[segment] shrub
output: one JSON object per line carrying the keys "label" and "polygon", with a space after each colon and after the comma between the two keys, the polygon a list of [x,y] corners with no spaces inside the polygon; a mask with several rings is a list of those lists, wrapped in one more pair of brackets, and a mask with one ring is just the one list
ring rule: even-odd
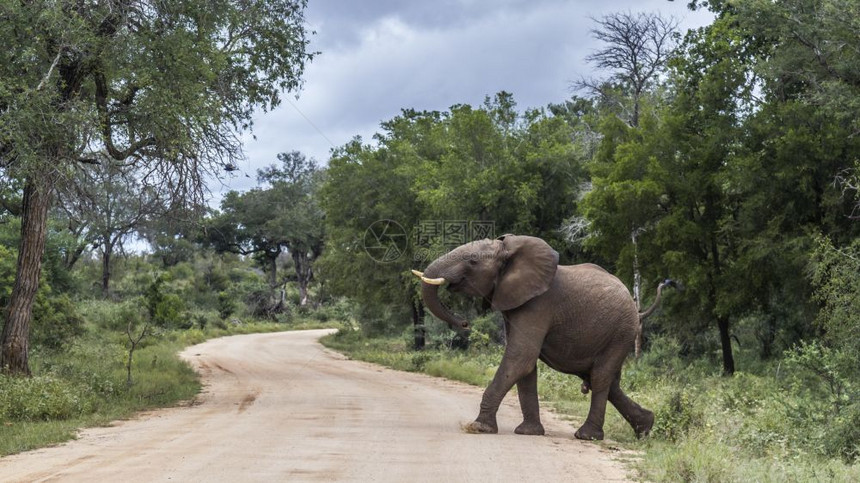
{"label": "shrub", "polygon": [[94,403],[86,395],[90,393],[83,388],[52,376],[39,376],[28,378],[9,377],[0,375],[0,385],[3,389],[0,393],[0,420],[7,421],[36,421],[63,420],[91,412]]}
{"label": "shrub", "polygon": [[471,343],[480,347],[487,347],[493,345],[504,345],[505,341],[504,323],[501,314],[497,312],[492,312],[488,314],[474,319],[471,325],[472,330],[470,336]]}
{"label": "shrub", "polygon": [[860,457],[860,403],[856,403],[849,408],[843,411],[836,417],[832,419],[825,437],[823,447],[826,456],[831,457],[838,457],[848,464],[854,464]]}
{"label": "shrub", "polygon": [[33,346],[42,346],[53,350],[57,350],[65,347],[74,339],[84,333],[84,320],[77,310],[75,305],[67,295],[51,296],[46,295],[44,291],[40,291],[33,312],[32,340]]}
{"label": "shrub", "polygon": [[704,418],[701,408],[696,408],[696,399],[687,388],[672,389],[667,401],[655,410],[656,421],[652,432],[656,436],[673,441],[677,441],[684,436],[693,428],[703,426]]}
{"label": "shrub", "polygon": [[233,294],[225,291],[218,292],[218,311],[219,315],[222,319],[226,319],[235,313],[238,307],[237,303]]}
{"label": "shrub", "polygon": [[167,279],[166,275],[163,274],[158,276],[150,283],[145,292],[144,297],[148,313],[152,323],[161,328],[176,326],[181,324],[182,328],[190,328],[190,324],[187,320],[182,324],[182,315],[185,309],[185,304],[182,298],[175,294],[171,293],[166,293],[164,285]]}

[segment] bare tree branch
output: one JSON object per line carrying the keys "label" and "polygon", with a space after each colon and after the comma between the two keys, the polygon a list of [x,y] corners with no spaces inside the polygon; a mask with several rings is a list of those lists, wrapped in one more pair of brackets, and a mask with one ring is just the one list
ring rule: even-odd
{"label": "bare tree branch", "polygon": [[604,43],[605,47],[586,57],[587,61],[595,65],[598,69],[610,71],[609,77],[602,79],[581,79],[573,84],[573,89],[586,91],[610,105],[617,105],[623,114],[624,119],[630,126],[637,126],[639,121],[641,97],[652,87],[665,67],[667,61],[676,46],[678,20],[673,18],[664,18],[654,13],[642,13],[618,12],[593,20],[599,26],[591,31],[593,37]]}

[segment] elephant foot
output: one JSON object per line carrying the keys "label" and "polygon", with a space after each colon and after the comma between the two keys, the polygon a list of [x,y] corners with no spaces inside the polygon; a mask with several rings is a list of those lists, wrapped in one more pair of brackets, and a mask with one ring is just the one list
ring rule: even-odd
{"label": "elephant foot", "polygon": [[535,423],[533,422],[527,422],[523,421],[515,430],[515,434],[528,435],[537,435],[541,436],[545,434],[544,428],[540,422]]}
{"label": "elephant foot", "polygon": [[595,428],[587,423],[580,427],[576,432],[574,436],[578,439],[585,440],[604,440],[604,434],[603,429]]}
{"label": "elephant foot", "polygon": [[647,410],[647,413],[641,422],[633,426],[637,438],[640,439],[649,435],[655,421],[655,417],[653,412]]}
{"label": "elephant foot", "polygon": [[468,433],[477,434],[494,434],[498,433],[498,429],[496,425],[491,425],[477,420],[463,426],[463,430]]}

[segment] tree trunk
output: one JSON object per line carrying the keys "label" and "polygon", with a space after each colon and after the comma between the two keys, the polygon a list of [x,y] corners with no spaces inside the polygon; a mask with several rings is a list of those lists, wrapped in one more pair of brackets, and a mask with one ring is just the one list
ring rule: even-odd
{"label": "tree trunk", "polygon": [[294,263],[295,270],[299,287],[300,295],[300,306],[305,306],[308,301],[308,286],[311,276],[310,266],[307,253],[296,250],[292,250],[291,252]]}
{"label": "tree trunk", "polygon": [[111,272],[111,262],[113,245],[109,238],[107,238],[104,244],[104,250],[102,262],[102,292],[104,297],[109,296],[109,291]]}
{"label": "tree trunk", "polygon": [[273,256],[271,253],[267,253],[268,262],[269,266],[268,274],[269,278],[269,286],[273,291],[277,286],[277,258],[278,254],[276,252]]}
{"label": "tree trunk", "polygon": [[42,258],[46,241],[48,214],[53,186],[53,175],[37,174],[26,181],[22,206],[22,221],[20,247],[18,256],[16,276],[9,303],[8,314],[0,340],[0,370],[5,373],[16,375],[30,375],[28,358],[29,344],[29,331],[33,305],[40,279]]}
{"label": "tree trunk", "polygon": [[713,267],[713,273],[709,278],[709,298],[710,312],[715,318],[719,329],[723,362],[723,376],[732,376],[735,370],[734,362],[731,343],[731,337],[729,329],[730,323],[729,318],[725,315],[717,314],[718,299],[717,282],[720,278],[722,272],[718,246],[715,238],[711,238],[710,243],[711,256]]}
{"label": "tree trunk", "polygon": [[424,318],[424,304],[419,300],[415,300],[412,305],[412,313],[414,332],[414,350],[419,351],[424,349],[425,345],[425,329],[423,324]]}
{"label": "tree trunk", "polygon": [[[638,239],[639,228],[634,228],[631,233],[631,237],[633,248],[633,296],[636,306],[638,312],[641,307],[641,275],[638,258]],[[639,317],[634,345],[634,352],[635,358],[639,359],[641,352],[643,318]]]}
{"label": "tree trunk", "polygon": [[724,316],[719,316],[717,319],[717,323],[719,328],[723,359],[723,376],[732,376],[735,370],[731,341],[729,330],[729,319]]}

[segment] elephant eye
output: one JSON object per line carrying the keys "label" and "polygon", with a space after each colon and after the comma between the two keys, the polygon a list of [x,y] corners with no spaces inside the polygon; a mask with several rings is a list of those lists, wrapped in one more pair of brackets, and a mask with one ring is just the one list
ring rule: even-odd
{"label": "elephant eye", "polygon": [[469,264],[475,266],[473,265],[477,265],[478,261],[474,258],[470,258],[469,260]]}

